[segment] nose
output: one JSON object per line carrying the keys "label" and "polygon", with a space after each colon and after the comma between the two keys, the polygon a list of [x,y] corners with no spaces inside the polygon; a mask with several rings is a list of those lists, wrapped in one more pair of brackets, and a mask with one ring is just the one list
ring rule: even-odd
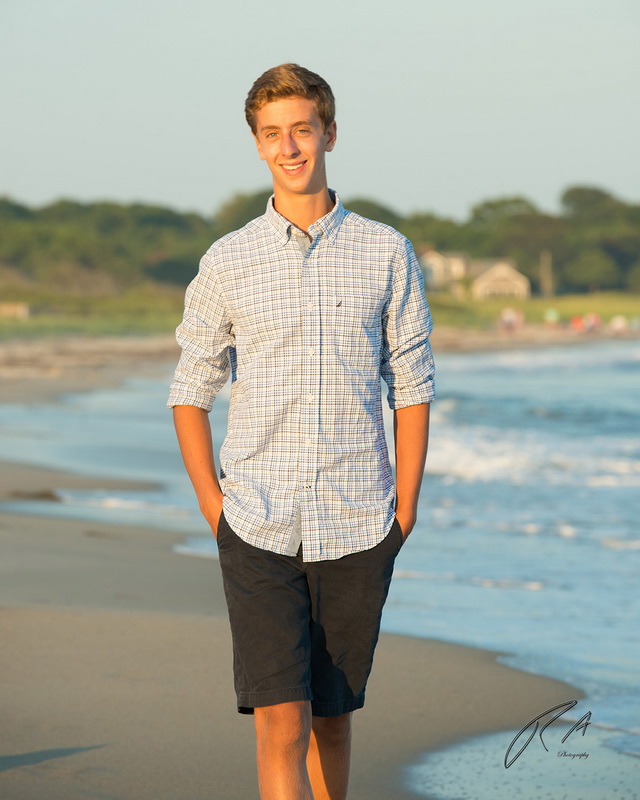
{"label": "nose", "polygon": [[289,133],[283,133],[280,142],[282,155],[287,158],[292,158],[298,155],[300,151],[294,137]]}

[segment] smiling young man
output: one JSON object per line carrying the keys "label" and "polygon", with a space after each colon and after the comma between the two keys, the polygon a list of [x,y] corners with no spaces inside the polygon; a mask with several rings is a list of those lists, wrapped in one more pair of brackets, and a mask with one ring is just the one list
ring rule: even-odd
{"label": "smiling young man", "polygon": [[[409,242],[391,228],[346,211],[327,183],[325,157],[336,144],[335,106],[331,89],[321,77],[295,64],[285,64],[265,72],[251,88],[244,109],[260,155],[272,174],[274,193],[263,216],[216,242],[202,259],[199,273],[187,291],[184,317],[176,335],[183,350],[169,394],[181,451],[202,511],[217,540],[234,645],[234,674],[239,712],[255,714],[259,789],[262,800],[343,800],[347,797],[352,712],[362,706],[396,554],[414,526],[428,442],[429,404],[434,399],[434,369],[429,340],[431,321],[418,264]],[[220,455],[220,480],[216,474],[207,413],[230,372],[232,383],[227,433]],[[386,383],[394,419],[396,478],[394,485],[382,422],[381,376]]]}

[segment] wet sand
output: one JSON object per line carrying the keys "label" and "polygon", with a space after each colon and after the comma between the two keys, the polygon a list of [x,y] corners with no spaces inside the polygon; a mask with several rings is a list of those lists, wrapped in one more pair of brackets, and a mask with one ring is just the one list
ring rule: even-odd
{"label": "wet sand", "polygon": [[[128,375],[156,375],[160,369],[165,371],[177,362],[179,351],[174,335],[170,334],[142,337],[65,337],[0,341],[0,403],[15,402],[40,402],[53,399],[60,393],[75,392],[116,385]],[[595,337],[612,338],[606,332],[599,334],[577,334],[567,329],[547,327],[542,325],[527,325],[515,331],[481,330],[437,326],[432,336],[433,352],[464,352],[557,346],[593,341]]]}
{"label": "wet sand", "polygon": [[[0,729],[0,795],[8,800],[69,800],[92,797],[125,800],[257,800],[252,722],[235,711],[231,672],[231,648],[218,561],[175,555],[171,548],[182,540],[179,534],[157,530],[0,513],[0,624],[3,724]],[[517,671],[496,663],[496,654],[451,644],[392,635],[382,635],[364,709],[356,714],[351,800],[407,800],[416,796],[402,785],[403,768],[424,752],[467,737],[495,730],[518,729],[539,712],[580,694],[562,683]],[[34,468],[29,471],[32,485],[52,490],[69,485],[76,477]],[[0,465],[3,487],[10,493],[21,474],[12,465]]]}
{"label": "wet sand", "polygon": [[153,376],[175,364],[179,356],[179,349],[172,334],[158,336],[140,337],[64,337],[0,341],[0,403],[38,403],[52,401],[61,394],[80,392],[118,385],[129,376]]}

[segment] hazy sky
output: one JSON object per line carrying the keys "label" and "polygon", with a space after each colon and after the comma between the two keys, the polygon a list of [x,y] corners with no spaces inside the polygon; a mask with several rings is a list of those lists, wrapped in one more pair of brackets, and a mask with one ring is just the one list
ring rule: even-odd
{"label": "hazy sky", "polygon": [[209,214],[233,194],[269,186],[269,172],[257,156],[243,116],[243,102],[251,82],[269,66],[295,60],[325,76],[337,96],[338,145],[328,157],[329,181],[344,197],[368,196],[402,212],[426,210],[462,219],[479,200],[522,193],[544,209],[555,210],[562,190],[570,185],[597,185],[631,201],[640,203],[640,2],[633,0],[328,0],[313,3],[245,0],[0,0],[0,193],[36,206],[60,198],[151,202]]}

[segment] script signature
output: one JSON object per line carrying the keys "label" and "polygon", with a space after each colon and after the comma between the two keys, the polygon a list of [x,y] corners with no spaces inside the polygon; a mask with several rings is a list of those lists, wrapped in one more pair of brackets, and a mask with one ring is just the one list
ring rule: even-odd
{"label": "script signature", "polygon": [[[504,765],[507,770],[520,756],[528,746],[540,728],[539,738],[546,751],[548,750],[543,738],[543,734],[548,727],[566,712],[573,708],[577,704],[578,700],[572,700],[553,707],[536,716],[523,727],[514,738],[505,752]],[[563,744],[573,732],[581,730],[584,737],[591,718],[590,710],[579,719],[568,731],[561,740]],[[510,759],[510,754],[523,735],[532,728],[528,738],[516,753]],[[554,712],[557,712],[541,726],[540,721]]]}

